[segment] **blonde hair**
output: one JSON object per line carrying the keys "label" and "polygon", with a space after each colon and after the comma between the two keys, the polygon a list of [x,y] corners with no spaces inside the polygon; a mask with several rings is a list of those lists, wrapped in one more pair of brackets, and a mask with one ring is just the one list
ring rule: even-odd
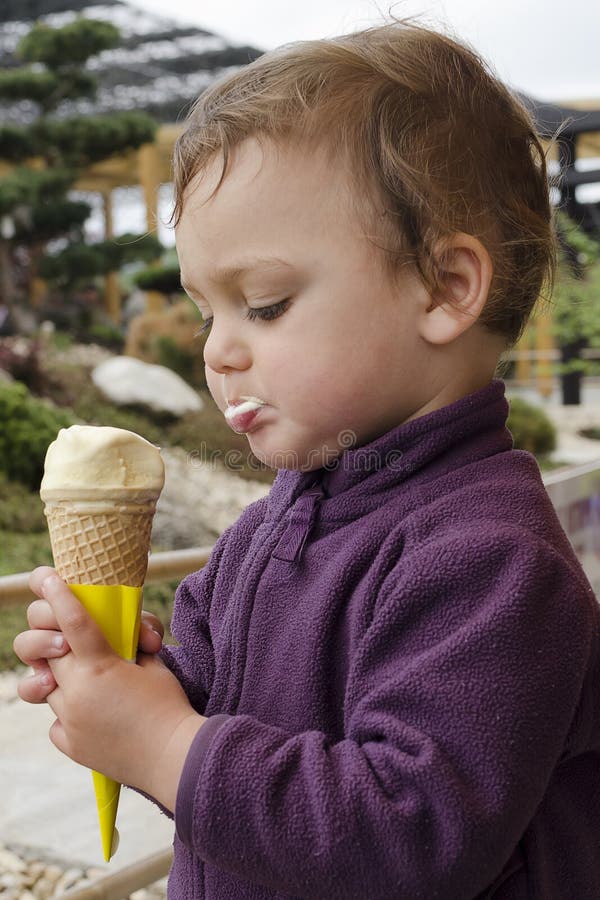
{"label": "blonde hair", "polygon": [[374,232],[390,273],[413,261],[429,290],[443,284],[443,267],[435,249],[458,230],[479,237],[489,252],[495,269],[490,294],[480,320],[491,332],[503,335],[508,346],[518,338],[545,283],[551,284],[554,272],[555,244],[544,151],[529,113],[471,49],[445,35],[407,21],[395,22],[331,39],[300,42],[280,47],[212,85],[194,104],[174,154],[175,224],[182,213],[185,190],[196,173],[221,152],[222,170],[217,190],[227,173],[232,148],[251,135],[323,148],[334,165],[346,164],[352,174],[355,204],[362,214],[366,233]]}

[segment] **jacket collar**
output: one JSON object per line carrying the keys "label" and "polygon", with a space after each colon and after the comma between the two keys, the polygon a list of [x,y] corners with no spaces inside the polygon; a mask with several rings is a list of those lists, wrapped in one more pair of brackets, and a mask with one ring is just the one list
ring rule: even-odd
{"label": "jacket collar", "polygon": [[504,381],[495,379],[487,385],[449,405],[396,427],[368,444],[344,451],[332,465],[309,472],[279,470],[269,496],[269,518],[277,518],[304,493],[319,488],[328,511],[334,515],[339,504],[331,501],[343,499],[344,508],[351,498],[365,500],[367,493],[376,507],[378,494],[408,479],[426,480],[467,462],[486,457],[512,448],[512,438],[505,425],[508,412]]}

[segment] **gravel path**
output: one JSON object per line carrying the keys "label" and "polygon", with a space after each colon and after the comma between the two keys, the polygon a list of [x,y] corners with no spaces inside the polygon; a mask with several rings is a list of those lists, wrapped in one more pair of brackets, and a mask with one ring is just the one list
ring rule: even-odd
{"label": "gravel path", "polygon": [[[36,852],[28,848],[18,847],[10,847],[0,844],[0,899],[5,900],[45,900],[62,897],[69,889],[93,884],[104,874],[103,870],[95,867],[84,868],[72,865],[59,859],[40,859]],[[154,885],[131,893],[129,900],[158,900],[166,897],[166,886],[164,880]]]}

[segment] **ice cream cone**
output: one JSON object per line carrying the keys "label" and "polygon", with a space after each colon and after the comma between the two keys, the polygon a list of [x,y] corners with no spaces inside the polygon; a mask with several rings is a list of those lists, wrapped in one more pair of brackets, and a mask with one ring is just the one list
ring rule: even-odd
{"label": "ice cream cone", "polygon": [[146,575],[152,523],[156,502],[128,502],[116,496],[112,502],[107,498],[101,502],[82,498],[53,500],[47,491],[43,496],[55,565],[59,574],[69,582],[82,584],[142,586]]}
{"label": "ice cream cone", "polygon": [[[147,569],[152,520],[164,479],[164,468],[158,449],[138,436],[118,429],[74,426],[59,433],[57,440],[48,450],[40,495],[44,502],[56,570],[67,582],[80,601],[100,627],[114,650],[125,659],[135,660],[140,624],[142,587]],[[118,841],[115,824],[121,785],[98,772],[93,772],[93,777],[104,858],[107,862],[115,852]]]}

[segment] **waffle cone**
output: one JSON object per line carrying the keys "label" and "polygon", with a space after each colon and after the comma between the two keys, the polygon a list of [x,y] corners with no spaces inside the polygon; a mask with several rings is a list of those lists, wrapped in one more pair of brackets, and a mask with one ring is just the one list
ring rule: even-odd
{"label": "waffle cone", "polygon": [[85,502],[66,501],[47,503],[45,509],[56,570],[61,577],[71,584],[142,586],[146,575],[152,522],[155,508],[155,503],[138,503],[128,504],[121,501],[115,505],[108,503],[97,504]]}

